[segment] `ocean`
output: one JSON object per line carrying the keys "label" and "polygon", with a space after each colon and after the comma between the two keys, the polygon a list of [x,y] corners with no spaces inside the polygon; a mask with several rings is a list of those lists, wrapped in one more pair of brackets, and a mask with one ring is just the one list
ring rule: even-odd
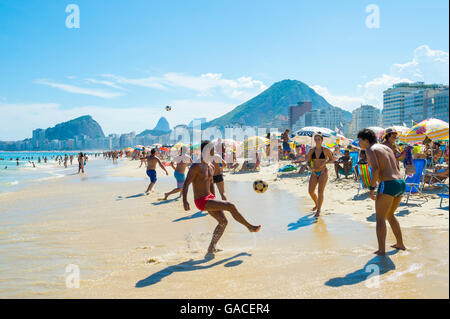
{"label": "ocean", "polygon": [[[72,167],[76,167],[77,163],[76,155],[78,154],[78,151],[66,152],[62,151],[24,152],[8,152],[0,151],[0,194],[14,191],[31,182],[38,182],[44,180],[62,177],[68,173],[68,169],[65,169],[63,163],[60,164],[55,160],[57,156],[74,155]],[[86,152],[91,159],[94,153],[99,153],[97,152]],[[44,157],[47,157],[47,163],[44,163]],[[41,163],[38,163],[39,156],[41,159]],[[19,165],[17,165],[17,157],[19,160]],[[35,166],[33,167],[33,161]],[[73,172],[73,169],[69,171]]]}

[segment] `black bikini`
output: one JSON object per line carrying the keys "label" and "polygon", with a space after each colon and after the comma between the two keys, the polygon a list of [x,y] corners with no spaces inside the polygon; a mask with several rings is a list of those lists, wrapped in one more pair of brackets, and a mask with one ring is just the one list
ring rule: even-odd
{"label": "black bikini", "polygon": [[[319,159],[325,159],[325,155],[322,147],[322,151],[319,157]],[[316,159],[316,153],[314,149],[314,152],[311,157],[312,159]]]}
{"label": "black bikini", "polygon": [[[314,171],[314,173],[318,176],[316,177],[320,177],[320,176],[322,172],[322,171],[326,170],[326,166],[323,170],[319,171]],[[319,159],[326,159],[323,149],[322,147],[322,151],[319,157]],[[311,157],[311,159],[316,159],[316,157],[315,148],[314,151]]]}

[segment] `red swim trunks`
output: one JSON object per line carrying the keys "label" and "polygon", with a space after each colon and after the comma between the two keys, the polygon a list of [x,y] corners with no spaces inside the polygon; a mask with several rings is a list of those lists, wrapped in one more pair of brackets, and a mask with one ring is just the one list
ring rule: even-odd
{"label": "red swim trunks", "polygon": [[211,193],[208,195],[194,200],[195,204],[200,211],[204,211],[205,206],[207,201],[211,199],[215,199],[215,196]]}

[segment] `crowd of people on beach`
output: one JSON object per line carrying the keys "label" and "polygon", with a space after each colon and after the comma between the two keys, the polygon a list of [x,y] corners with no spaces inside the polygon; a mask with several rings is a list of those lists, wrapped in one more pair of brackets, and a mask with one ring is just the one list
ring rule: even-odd
{"label": "crowd of people on beach", "polygon": [[[268,133],[267,138],[268,142],[265,148],[265,156],[270,164],[272,159],[297,165],[299,175],[310,174],[308,187],[310,196],[315,205],[312,210],[315,218],[320,217],[328,178],[328,165],[333,165],[337,181],[342,174],[347,180],[352,173],[356,181],[360,178],[358,170],[354,170],[355,165],[365,165],[372,169],[368,196],[375,201],[376,219],[377,225],[376,229],[379,247],[375,254],[385,255],[386,219],[390,224],[397,241],[392,247],[396,249],[405,249],[399,224],[394,214],[406,189],[405,176],[401,171],[400,162],[406,168],[412,158],[425,158],[437,173],[432,173],[433,178],[443,181],[448,177],[448,144],[443,151],[438,141],[423,141],[422,145],[398,144],[398,132],[392,128],[387,128],[380,141],[373,130],[367,129],[361,130],[358,134],[359,146],[351,145],[344,147],[337,145],[333,148],[325,147],[323,133],[317,132],[313,137],[313,146],[291,142],[288,129],[278,138]],[[245,154],[243,164],[237,162],[236,148],[229,152],[225,152],[225,144],[202,141],[200,148],[200,155],[193,152],[192,147],[184,146],[176,150],[176,155],[167,147],[157,147],[150,150],[144,149],[125,155],[140,162],[140,167],[144,166],[150,182],[144,194],[149,194],[153,189],[157,181],[157,171],[158,166],[168,176],[167,166],[172,168],[176,184],[175,188],[167,192],[158,200],[167,200],[169,196],[176,194],[183,198],[183,206],[185,210],[191,209],[186,196],[191,185],[193,185],[195,204],[199,210],[207,212],[218,221],[207,254],[213,254],[217,243],[225,229],[227,222],[224,211],[230,212],[233,218],[251,231],[259,231],[261,226],[251,225],[227,198],[223,173],[225,168],[234,173],[259,170],[263,154],[253,151],[253,155]],[[221,200],[217,199],[215,189],[219,192]],[[357,154],[356,161],[350,153]],[[425,176],[425,182],[429,182],[430,177]]]}

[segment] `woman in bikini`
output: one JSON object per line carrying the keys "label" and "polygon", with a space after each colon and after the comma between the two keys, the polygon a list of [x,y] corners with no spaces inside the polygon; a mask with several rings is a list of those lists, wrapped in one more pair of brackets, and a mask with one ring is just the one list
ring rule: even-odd
{"label": "woman in bikini", "polygon": [[[314,141],[316,146],[311,149],[308,154],[307,166],[312,170],[311,176],[309,182],[309,193],[311,197],[315,204],[313,211],[316,211],[315,217],[321,216],[320,215],[324,197],[324,191],[328,178],[328,173],[326,165],[334,162],[333,155],[329,149],[322,147],[323,137],[320,132],[314,135]],[[318,193],[316,196],[315,189],[318,184]]]}

